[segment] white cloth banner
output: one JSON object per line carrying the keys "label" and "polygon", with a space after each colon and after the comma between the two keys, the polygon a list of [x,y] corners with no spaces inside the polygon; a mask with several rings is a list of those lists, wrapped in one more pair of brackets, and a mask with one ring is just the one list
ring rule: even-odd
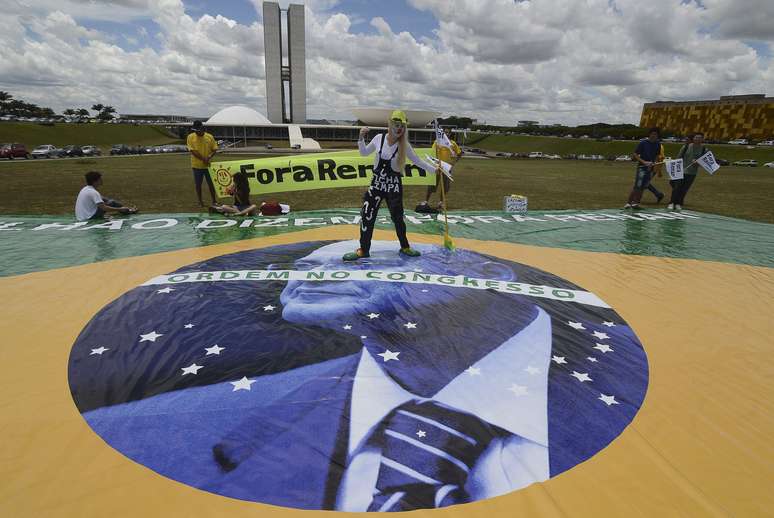
{"label": "white cloth banner", "polygon": [[451,143],[441,127],[438,124],[436,118],[434,121],[434,126],[436,142],[437,145],[451,149]]}
{"label": "white cloth banner", "polygon": [[710,174],[714,174],[718,170],[720,169],[720,165],[717,163],[713,154],[710,150],[706,153],[697,159],[697,163]]}
{"label": "white cloth banner", "polygon": [[671,181],[672,180],[684,179],[683,160],[681,159],[677,159],[675,160],[666,160],[664,164],[665,164],[665,169]]}

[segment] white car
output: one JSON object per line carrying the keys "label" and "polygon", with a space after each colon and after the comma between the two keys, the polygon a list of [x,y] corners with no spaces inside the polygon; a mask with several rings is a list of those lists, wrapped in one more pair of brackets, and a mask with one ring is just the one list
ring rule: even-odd
{"label": "white car", "polygon": [[532,152],[528,154],[528,158],[533,159],[537,159],[544,158],[544,154],[541,152]]}
{"label": "white car", "polygon": [[751,159],[744,159],[746,160],[741,160],[733,162],[733,165],[737,166],[746,167],[757,167],[758,163],[757,164],[757,160]]}
{"label": "white car", "polygon": [[31,157],[35,159],[40,158],[49,158],[58,157],[59,153],[59,149],[52,145],[42,145],[35,148],[31,153]]}
{"label": "white car", "polygon": [[729,141],[728,140],[728,144],[741,145],[747,145],[748,143],[749,142],[745,139],[737,139]]}
{"label": "white car", "polygon": [[770,140],[766,141],[762,141],[757,144],[759,146],[774,146],[774,140]]}
{"label": "white car", "polygon": [[621,155],[617,157],[616,156],[615,161],[620,162],[627,162],[632,161],[632,157],[629,155]]}
{"label": "white car", "polygon": [[563,158],[560,155],[556,154],[548,154],[543,156],[545,157],[543,158],[554,160]]}
{"label": "white car", "polygon": [[763,165],[763,167],[774,168],[774,162],[768,162]]}

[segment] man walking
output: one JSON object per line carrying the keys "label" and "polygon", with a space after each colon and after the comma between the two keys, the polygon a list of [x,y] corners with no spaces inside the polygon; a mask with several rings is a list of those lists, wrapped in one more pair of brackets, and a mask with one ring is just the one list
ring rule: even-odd
{"label": "man walking", "polygon": [[630,194],[627,202],[624,208],[629,208],[638,209],[644,191],[650,184],[654,169],[656,163],[661,149],[660,132],[658,128],[651,128],[647,139],[641,140],[636,149],[633,156],[638,163],[636,173],[634,186]]}
{"label": "man walking", "polygon": [[191,154],[191,165],[193,173],[197,197],[200,206],[205,206],[202,197],[202,179],[206,180],[211,195],[212,205],[216,204],[216,195],[213,183],[208,171],[211,159],[217,151],[218,147],[216,142],[212,135],[205,132],[203,124],[200,120],[195,120],[192,126],[193,132],[187,136],[187,147]]}
{"label": "man walking", "polygon": [[697,132],[692,137],[690,143],[686,143],[681,150],[679,156],[683,161],[684,177],[678,180],[670,180],[672,191],[670,202],[667,208],[670,210],[681,210],[687,193],[696,178],[698,171],[698,167],[697,160],[707,152],[704,142],[704,136],[701,132]]}

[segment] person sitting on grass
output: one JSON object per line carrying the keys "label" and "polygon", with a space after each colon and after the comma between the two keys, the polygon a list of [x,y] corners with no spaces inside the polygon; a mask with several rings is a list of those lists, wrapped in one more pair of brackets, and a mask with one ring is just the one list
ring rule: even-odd
{"label": "person sitting on grass", "polygon": [[234,196],[234,205],[229,205],[225,204],[221,205],[214,205],[210,208],[211,212],[215,212],[223,214],[229,214],[239,216],[252,216],[256,215],[256,205],[250,202],[250,191],[248,179],[245,173],[239,172],[233,175],[233,185],[226,191]]}
{"label": "person sitting on grass", "polygon": [[75,205],[75,216],[78,221],[83,221],[101,219],[106,218],[106,213],[111,212],[123,214],[133,214],[137,212],[136,206],[123,206],[119,201],[112,199],[103,197],[97,190],[102,184],[102,173],[95,171],[91,171],[85,174],[86,185],[82,188],[77,197]]}

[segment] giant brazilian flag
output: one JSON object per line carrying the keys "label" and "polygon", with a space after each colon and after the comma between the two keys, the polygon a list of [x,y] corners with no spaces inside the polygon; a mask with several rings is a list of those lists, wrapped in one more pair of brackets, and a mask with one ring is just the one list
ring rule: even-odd
{"label": "giant brazilian flag", "polygon": [[[422,257],[402,257],[387,215],[378,221],[370,259],[345,264],[340,257],[355,248],[360,222],[357,210],[339,209],[274,217],[234,218],[196,214],[155,214],[84,223],[57,216],[0,216],[0,270],[3,416],[0,516],[329,516],[335,512],[414,512],[413,516],[765,516],[773,506],[770,438],[774,433],[770,397],[774,390],[774,370],[769,362],[774,308],[774,226],[699,213],[652,211],[451,212],[448,219],[457,250],[442,247],[443,217],[407,212],[409,238]],[[253,181],[304,180],[306,172],[297,164],[254,172]],[[359,175],[323,162],[324,182]]]}

